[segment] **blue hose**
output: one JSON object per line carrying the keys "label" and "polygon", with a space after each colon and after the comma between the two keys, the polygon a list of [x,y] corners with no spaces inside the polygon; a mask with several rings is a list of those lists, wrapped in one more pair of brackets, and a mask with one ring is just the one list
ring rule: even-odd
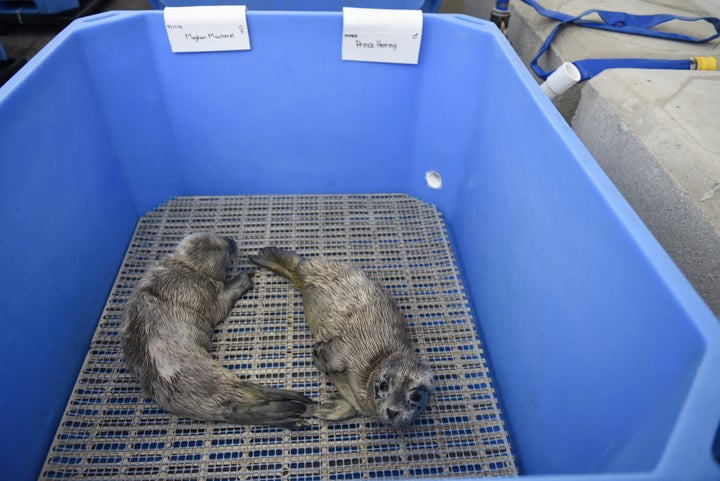
{"label": "blue hose", "polygon": [[500,11],[508,11],[508,8],[509,0],[497,0],[495,6],[495,10]]}
{"label": "blue hose", "polygon": [[604,58],[602,59],[585,59],[572,62],[580,72],[582,81],[589,79],[603,71],[610,68],[628,68],[659,69],[687,70],[691,69],[691,59],[672,60],[654,59],[630,58]]}
{"label": "blue hose", "polygon": [[[720,19],[713,17],[688,17],[665,14],[649,15],[636,15],[623,12],[607,11],[595,9],[588,10],[576,16],[569,15],[547,9],[538,4],[536,0],[521,0],[525,3],[533,7],[539,14],[559,22],[550,33],[535,56],[530,62],[530,66],[538,77],[545,79],[555,70],[546,72],[538,64],[539,59],[549,47],[559,29],[567,24],[616,32],[694,43],[703,43],[720,37]],[[615,59],[608,58],[579,60],[573,62],[581,74],[581,81],[589,79],[606,69],[613,68],[679,69],[686,70],[693,68],[693,62],[687,59],[683,60],[672,60],[627,58]],[[716,33],[704,38],[698,38],[676,33],[658,30],[654,28],[671,21],[679,21],[692,22],[704,21],[708,23],[715,29]],[[591,14],[596,14],[600,17],[600,21],[582,19]],[[503,2],[498,0],[497,4],[504,3],[507,9],[508,0]]]}

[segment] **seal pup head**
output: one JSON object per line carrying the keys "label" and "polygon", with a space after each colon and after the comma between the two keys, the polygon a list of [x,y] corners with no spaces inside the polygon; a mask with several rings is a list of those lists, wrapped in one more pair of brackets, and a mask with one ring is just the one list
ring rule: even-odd
{"label": "seal pup head", "polygon": [[403,428],[409,426],[426,407],[432,394],[433,388],[433,377],[429,367],[418,361],[411,353],[403,353],[389,357],[383,361],[374,371],[369,380],[368,392],[375,407],[377,419],[382,423],[394,428]]}
{"label": "seal pup head", "polygon": [[229,267],[232,257],[237,250],[237,245],[233,239],[227,238],[211,233],[194,233],[183,238],[176,248],[173,257],[194,269],[214,279],[221,281],[225,279],[227,268]]}

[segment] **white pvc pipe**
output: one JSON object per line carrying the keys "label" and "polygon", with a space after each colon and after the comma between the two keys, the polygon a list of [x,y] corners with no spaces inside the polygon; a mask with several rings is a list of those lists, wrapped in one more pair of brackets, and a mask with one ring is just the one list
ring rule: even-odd
{"label": "white pvc pipe", "polygon": [[576,66],[570,62],[565,62],[558,68],[541,84],[541,88],[551,100],[564,93],[571,87],[581,80],[581,75]]}

